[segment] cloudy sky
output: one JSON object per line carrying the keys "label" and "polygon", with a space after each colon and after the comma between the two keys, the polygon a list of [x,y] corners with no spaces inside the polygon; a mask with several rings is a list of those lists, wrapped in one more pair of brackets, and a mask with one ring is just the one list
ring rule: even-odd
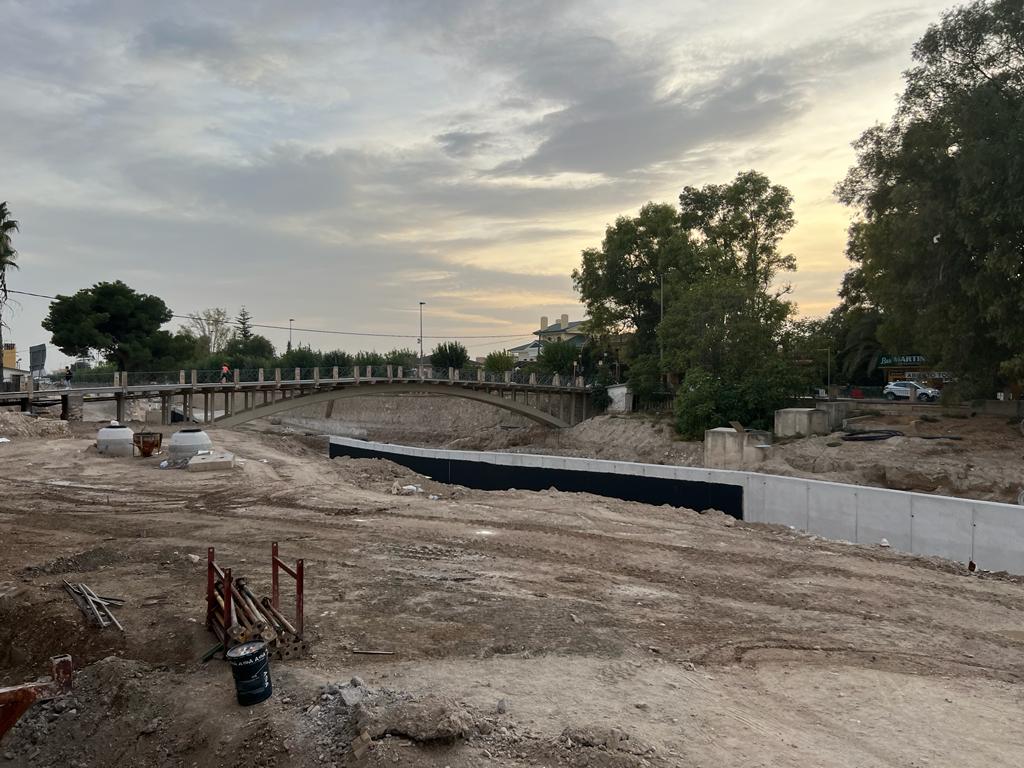
{"label": "cloudy sky", "polygon": [[[798,225],[785,244],[800,264],[793,282],[801,314],[821,315],[835,303],[849,213],[830,194],[852,160],[850,144],[865,127],[890,116],[912,44],[950,3],[933,0],[684,0],[633,2],[597,0],[289,0],[151,1],[1,0],[0,192],[23,227],[15,242],[23,268],[10,279],[13,289],[66,294],[101,280],[122,279],[138,290],[160,295],[179,314],[220,305],[234,314],[245,303],[259,323],[417,336],[417,302],[426,300],[425,335],[462,337],[474,354],[527,340],[542,315],[581,314],[569,277],[583,247],[599,244],[605,225],[649,200],[676,201],[682,186],[727,181],[742,169],[756,168],[794,192]],[[47,302],[17,296],[9,323],[19,348],[49,340],[40,326]],[[302,334],[295,341],[349,349],[413,346],[413,341]],[[288,332],[269,331],[270,338],[282,347]]]}

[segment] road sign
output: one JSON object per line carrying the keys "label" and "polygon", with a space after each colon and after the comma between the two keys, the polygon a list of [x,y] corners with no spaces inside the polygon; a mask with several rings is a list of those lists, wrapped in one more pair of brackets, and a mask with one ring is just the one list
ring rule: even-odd
{"label": "road sign", "polygon": [[29,350],[30,356],[30,372],[45,371],[46,347],[45,343],[40,345],[30,346]]}

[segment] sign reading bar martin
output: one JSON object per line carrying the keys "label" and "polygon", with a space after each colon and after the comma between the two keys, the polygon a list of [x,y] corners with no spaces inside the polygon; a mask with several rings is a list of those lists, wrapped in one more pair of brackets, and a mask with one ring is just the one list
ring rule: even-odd
{"label": "sign reading bar martin", "polygon": [[901,366],[908,365],[924,365],[927,361],[925,356],[914,354],[906,355],[882,355],[879,360],[879,367]]}
{"label": "sign reading bar martin", "polygon": [[30,358],[30,371],[33,372],[45,370],[46,352],[46,344],[39,344],[41,345],[30,346],[29,350]]}

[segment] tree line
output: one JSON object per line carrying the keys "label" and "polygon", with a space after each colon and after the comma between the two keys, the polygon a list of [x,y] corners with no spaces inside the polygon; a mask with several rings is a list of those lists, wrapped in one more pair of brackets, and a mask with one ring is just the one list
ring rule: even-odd
{"label": "tree line", "polygon": [[[250,369],[387,366],[412,368],[420,364],[416,351],[399,347],[386,352],[368,351],[321,350],[302,345],[292,347],[290,341],[282,355],[277,353],[270,339],[258,333],[251,314],[244,305],[233,319],[225,308],[211,308],[190,313],[177,331],[164,328],[175,316],[160,297],[138,292],[121,281],[98,283],[68,296],[58,296],[51,304],[42,326],[51,333],[52,342],[66,355],[83,359],[97,353],[102,360],[97,364],[79,363],[76,367],[94,370],[143,371],[191,369],[214,370],[226,365],[232,369]],[[504,372],[520,367],[527,371],[567,374],[584,371],[578,350],[565,342],[557,342],[547,346],[536,363],[524,367],[511,352],[500,350],[489,353],[482,364],[487,371]],[[455,340],[438,343],[423,364],[436,368],[465,370],[476,365],[463,343]]]}
{"label": "tree line", "polygon": [[731,183],[683,188],[677,205],[652,203],[608,226],[601,247],[585,250],[572,280],[588,311],[590,333],[598,340],[619,339],[631,384],[640,399],[673,398],[678,429],[690,437],[734,419],[751,426],[769,426],[773,411],[832,374],[838,382],[882,384],[879,363],[883,352],[924,354],[932,368],[953,374],[948,396],[989,398],[997,388],[1024,382],[1024,205],[1024,6],[1017,0],[980,0],[945,13],[917,43],[893,120],[866,130],[854,145],[858,160],[836,189],[837,198],[854,209],[846,254],[852,265],[843,278],[838,305],[823,319],[798,319],[786,278],[795,268],[794,256],[779,251],[780,240],[795,225],[790,192],[756,171],[740,172]]}

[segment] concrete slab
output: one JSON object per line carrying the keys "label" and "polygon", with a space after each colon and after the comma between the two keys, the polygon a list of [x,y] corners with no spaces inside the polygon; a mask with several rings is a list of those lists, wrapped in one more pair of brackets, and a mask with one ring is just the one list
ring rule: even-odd
{"label": "concrete slab", "polygon": [[804,531],[808,530],[808,482],[800,479],[775,476],[765,476],[764,521],[785,525]]}
{"label": "concrete slab", "polygon": [[878,544],[883,538],[887,540],[892,548],[904,552],[912,552],[912,541],[911,494],[905,492],[878,488],[858,487],[857,492],[857,542],[864,544]]}
{"label": "concrete slab", "polygon": [[970,560],[972,555],[973,523],[973,512],[970,502],[960,499],[911,494],[912,550],[913,554],[934,555],[964,562]]}
{"label": "concrete slab", "polygon": [[857,535],[857,490],[848,486],[822,482],[809,482],[809,504],[808,511],[809,521],[808,532],[836,540],[855,542]]}
{"label": "concrete slab", "polygon": [[990,570],[1005,570],[1011,573],[1024,574],[1024,507],[1012,505],[987,502],[973,502],[975,524],[973,558],[979,568]]}
{"label": "concrete slab", "polygon": [[187,467],[188,471],[196,472],[205,471],[229,470],[235,467],[235,458],[234,454],[224,451],[216,451],[208,454],[200,454],[192,457],[189,461]]}

